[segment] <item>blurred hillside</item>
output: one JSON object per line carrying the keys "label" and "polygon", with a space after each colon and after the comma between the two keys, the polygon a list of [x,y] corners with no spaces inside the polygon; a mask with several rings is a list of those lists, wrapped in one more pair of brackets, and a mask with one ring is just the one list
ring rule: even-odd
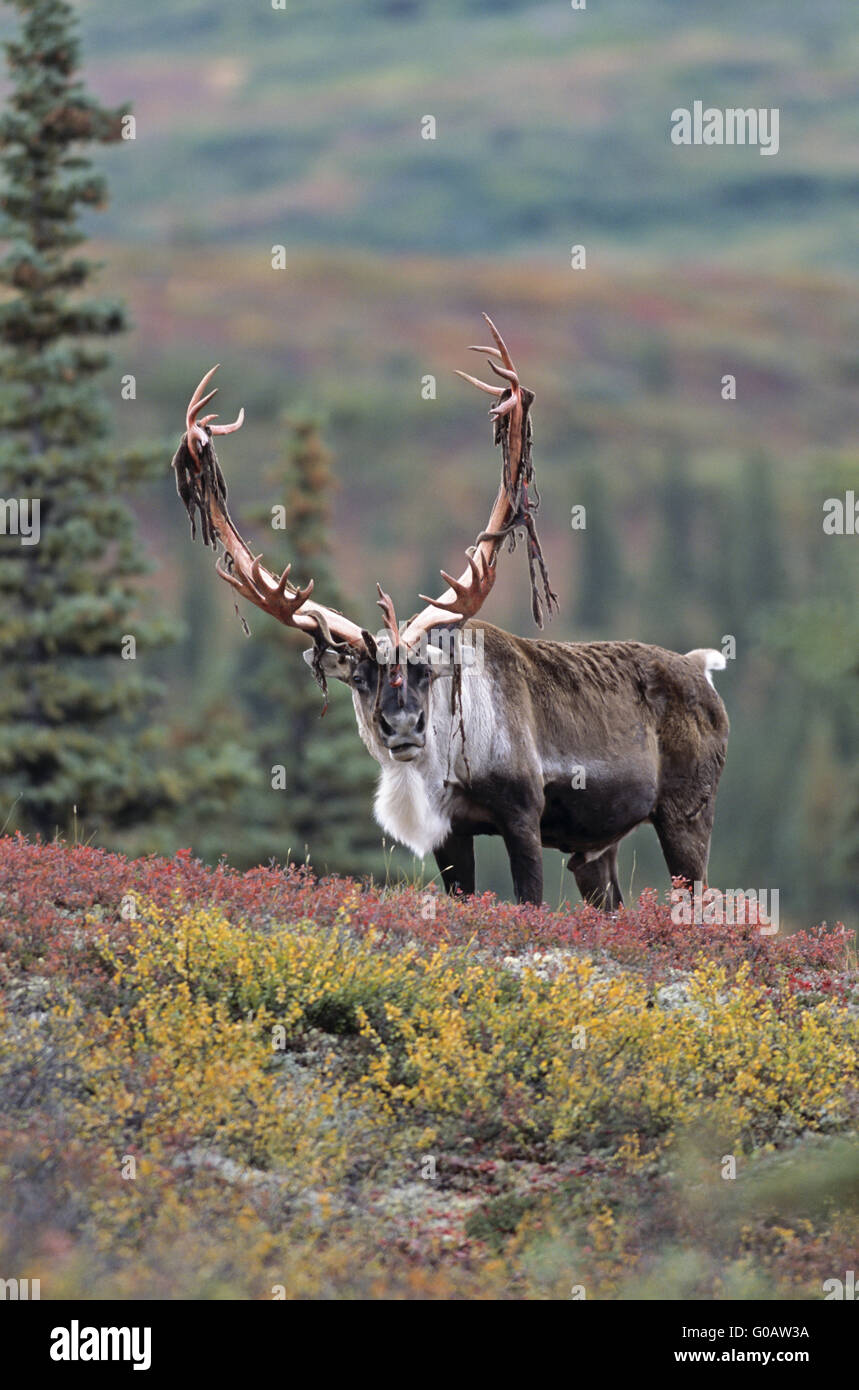
{"label": "blurred hillside", "polygon": [[[575,12],[566,5],[467,0],[333,0],[248,11],[220,0],[123,7],[81,4],[88,82],[105,101],[132,103],[138,138],[103,156],[113,201],[91,221],[105,264],[103,288],[127,298],[137,327],[119,346],[111,381],[119,441],[167,435],[164,487],[140,512],[153,560],[152,603],[185,618],[187,636],[161,672],[182,707],[234,706],[233,679],[244,641],[229,595],[210,574],[211,557],[190,545],[167,467],[191,388],[219,360],[224,414],[244,404],[249,423],[219,451],[239,511],[264,498],[262,472],[283,446],[282,411],[309,406],[323,416],[340,484],[335,510],[338,575],[360,620],[374,623],[374,581],[382,578],[405,614],[484,525],[498,470],[482,400],[451,375],[480,333],[480,310],[493,314],[537,398],[534,415],[544,543],[562,608],[550,636],[632,637],[682,649],[737,637],[737,658],[718,681],[734,726],[714,837],[713,882],[781,888],[783,920],[792,924],[859,913],[855,871],[856,537],[822,534],[822,501],[856,484],[859,360],[859,109],[854,92],[859,30],[847,4],[707,6],[699,0],[637,0]],[[668,138],[670,110],[700,99],[715,106],[779,106],[780,154],[763,159],[757,149],[674,148]],[[523,556],[506,556],[487,618],[530,634]],[[637,835],[626,848],[623,887],[666,882],[654,835]],[[502,856],[485,850],[481,885],[510,891]],[[571,894],[554,855],[545,892]],[[588,505],[588,532],[570,529],[570,507]],[[138,399],[120,402],[120,376],[135,373]],[[586,244],[587,271],[570,269],[571,244]],[[724,374],[737,376],[737,401],[720,399]],[[423,115],[436,116],[437,140],[420,139]],[[286,270],[271,270],[274,243],[287,247]],[[421,399],[424,375],[437,377],[437,399]],[[307,680],[307,672],[285,663],[284,680]]]}
{"label": "blurred hillside", "polygon": [[[121,240],[255,242],[460,255],[536,253],[564,267],[570,240],[590,242],[598,262],[612,245],[655,257],[715,257],[740,267],[858,265],[859,144],[855,84],[859,39],[852,5],[824,0],[809,8],[775,0],[726,0],[716,8],[702,0],[621,0],[575,12],[565,0],[326,0],[290,0],[281,11],[214,0],[159,0],[132,8],[97,0],[80,7],[95,90],[114,101],[132,100],[139,119],[139,146],[113,156],[109,166],[115,198],[106,225]],[[699,98],[714,106],[779,106],[782,144],[778,157],[762,157],[756,149],[678,149],[667,140],[670,111]],[[424,113],[438,120],[437,140],[419,138]]]}

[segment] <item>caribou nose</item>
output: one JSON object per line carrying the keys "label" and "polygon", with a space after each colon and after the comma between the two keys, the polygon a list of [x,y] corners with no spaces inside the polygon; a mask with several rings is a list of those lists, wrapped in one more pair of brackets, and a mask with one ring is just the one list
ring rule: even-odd
{"label": "caribou nose", "polygon": [[425,716],[423,711],[415,712],[403,710],[396,710],[387,715],[379,715],[380,729],[388,747],[395,747],[408,744],[422,746],[425,740]]}

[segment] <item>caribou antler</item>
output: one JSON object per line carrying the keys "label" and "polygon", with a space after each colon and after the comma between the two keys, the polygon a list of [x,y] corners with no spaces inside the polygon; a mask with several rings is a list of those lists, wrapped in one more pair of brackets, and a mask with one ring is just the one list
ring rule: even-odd
{"label": "caribou antler", "polygon": [[468,567],[457,581],[442,569],[441,574],[450,587],[436,600],[419,595],[429,606],[413,617],[400,634],[401,644],[411,646],[434,627],[450,626],[452,617],[461,622],[476,615],[495,582],[497,553],[507,537],[514,547],[517,527],[526,532],[530,571],[533,615],[538,627],[543,627],[543,602],[550,615],[558,600],[551,588],[534,520],[540,495],[529,496],[532,480],[530,408],[535,394],[522,385],[507,346],[489,316],[483,314],[496,346],[471,345],[469,349],[487,354],[489,368],[506,384],[495,386],[459,370],[457,374],[484,393],[494,396],[496,404],[490,412],[495,428],[495,443],[502,447],[502,478],[487,526],[467,552]]}
{"label": "caribou antler", "polygon": [[[443,570],[439,571],[442,577],[449,585],[455,596],[452,602],[446,602],[445,598],[433,599],[421,593],[417,596],[435,608],[442,609],[465,620],[475,615],[493,587],[497,573],[496,566],[487,561],[483,552],[472,546],[466,553],[470,571],[470,578],[468,584],[456,579]],[[476,551],[478,564],[473,557]]]}
{"label": "caribou antler", "polygon": [[401,687],[404,682],[402,664],[400,658],[402,654],[400,630],[393,602],[390,596],[382,590],[381,585],[377,584],[377,590],[379,594],[377,605],[382,611],[384,624],[390,636],[392,644],[392,653],[388,673],[390,684],[396,688]]}
{"label": "caribou antler", "polygon": [[[379,588],[380,603],[393,644],[390,679],[402,678],[401,655],[434,627],[448,627],[476,616],[495,583],[497,553],[506,538],[515,546],[515,532],[521,528],[527,537],[534,619],[542,628],[543,601],[549,611],[558,604],[549,582],[533,517],[540,499],[528,493],[533,481],[529,411],[535,395],[522,385],[506,345],[489,317],[483,314],[496,346],[470,348],[487,354],[489,367],[505,384],[493,386],[461,371],[457,374],[497,401],[490,413],[494,422],[495,442],[502,447],[502,481],[486,527],[466,553],[468,565],[459,579],[440,571],[449,588],[437,599],[419,595],[428,606],[400,629],[391,598]],[[189,402],[186,413],[186,430],[173,461],[178,491],[189,513],[193,538],[198,518],[204,545],[223,549],[216,565],[219,575],[240,595],[284,624],[306,632],[320,652],[327,645],[376,656],[374,640],[359,626],[335,610],[312,601],[313,580],[302,589],[291,581],[289,564],[278,577],[266,568],[241,537],[228,511],[226,486],[212,442],[213,436],[233,433],[243,425],[243,409],[231,424],[216,425],[217,414],[200,415],[218,391],[207,389],[217,366],[203,376]]]}
{"label": "caribou antler", "polygon": [[400,630],[393,602],[390,596],[382,590],[381,585],[377,583],[378,596],[377,605],[382,611],[384,624],[390,635],[395,648],[399,643]]}
{"label": "caribou antler", "polygon": [[209,422],[218,418],[217,414],[210,414],[198,420],[199,411],[219,392],[217,387],[204,396],[203,392],[220,364],[216,364],[202,378],[190,400],[186,412],[186,436],[189,449],[195,461],[199,463],[199,451],[205,447],[209,440],[210,435],[223,435],[235,432],[241,427],[244,421],[244,409],[241,408],[235,421],[228,425],[211,425],[207,434],[206,427]]}
{"label": "caribou antler", "polygon": [[198,515],[204,545],[224,550],[215,565],[219,574],[237,593],[285,625],[297,628],[313,638],[317,645],[347,646],[364,652],[367,648],[362,629],[335,610],[310,601],[314,581],[302,589],[291,582],[289,564],[279,577],[263,566],[261,556],[253,554],[237,530],[227,509],[227,490],[212,442],[212,436],[233,433],[243,425],[244,411],[229,425],[212,425],[215,415],[200,416],[200,411],[215,396],[217,389],[204,393],[217,367],[213,367],[201,380],[186,408],[186,430],[173,461],[178,491],[191,519],[192,539],[195,535]]}

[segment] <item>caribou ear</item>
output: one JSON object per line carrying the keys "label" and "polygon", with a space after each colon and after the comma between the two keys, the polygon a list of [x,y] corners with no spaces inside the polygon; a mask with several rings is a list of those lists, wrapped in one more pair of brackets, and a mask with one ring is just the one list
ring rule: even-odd
{"label": "caribou ear", "polygon": [[[352,663],[349,658],[328,647],[321,655],[319,659],[319,664],[327,677],[336,678],[347,684],[350,680],[352,669]],[[302,657],[313,670],[316,656],[315,648],[311,647],[303,651]]]}

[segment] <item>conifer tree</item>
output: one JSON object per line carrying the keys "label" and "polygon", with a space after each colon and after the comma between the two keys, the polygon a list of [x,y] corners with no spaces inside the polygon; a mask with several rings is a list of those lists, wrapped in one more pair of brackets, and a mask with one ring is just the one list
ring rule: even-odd
{"label": "conifer tree", "polygon": [[662,476],[654,492],[657,526],[650,558],[648,581],[648,606],[651,613],[658,616],[659,644],[681,650],[693,647],[701,616],[693,608],[701,594],[696,561],[698,494],[689,473],[688,460],[682,451],[673,446],[668,449],[664,461]]}
{"label": "conifer tree", "polygon": [[[323,719],[321,694],[300,654],[309,642],[298,633],[267,621],[253,626],[253,643],[243,664],[242,691],[250,712],[260,781],[247,816],[242,856],[262,861],[272,856],[302,860],[307,853],[316,871],[384,874],[381,833],[371,816],[375,766],[357,735],[351,697],[339,683],[333,683]],[[303,585],[310,576],[326,604],[341,609],[344,605],[332,575],[329,537],[332,482],[331,459],[315,421],[305,416],[289,421],[293,436],[286,458],[268,475],[272,496],[283,500],[257,517],[284,534],[283,555],[270,554],[278,568],[290,560],[293,574]]]}
{"label": "conifer tree", "polygon": [[621,546],[618,538],[615,509],[612,505],[601,467],[590,460],[581,467],[577,501],[585,507],[586,525],[583,530],[574,532],[574,541],[579,554],[575,600],[576,623],[579,629],[589,635],[605,636],[610,632],[623,582],[623,570]]}
{"label": "conifer tree", "polygon": [[162,626],[140,620],[136,587],[144,568],[131,515],[121,500],[130,478],[147,470],[143,454],[121,461],[105,447],[109,423],[95,381],[110,359],[102,342],[124,329],[122,307],[89,296],[95,263],[74,251],[84,239],[78,215],[105,203],[105,185],[82,152],[88,144],[120,140],[124,113],[99,106],[78,77],[79,54],[73,10],[62,0],[12,0],[22,19],[18,37],[5,45],[12,90],[0,122],[4,256],[0,264],[0,281],[8,290],[0,312],[0,824],[50,836],[70,823],[74,808],[87,829],[138,822],[163,802],[163,791],[147,750],[133,731],[135,717],[153,692],[136,659],[165,635]]}

